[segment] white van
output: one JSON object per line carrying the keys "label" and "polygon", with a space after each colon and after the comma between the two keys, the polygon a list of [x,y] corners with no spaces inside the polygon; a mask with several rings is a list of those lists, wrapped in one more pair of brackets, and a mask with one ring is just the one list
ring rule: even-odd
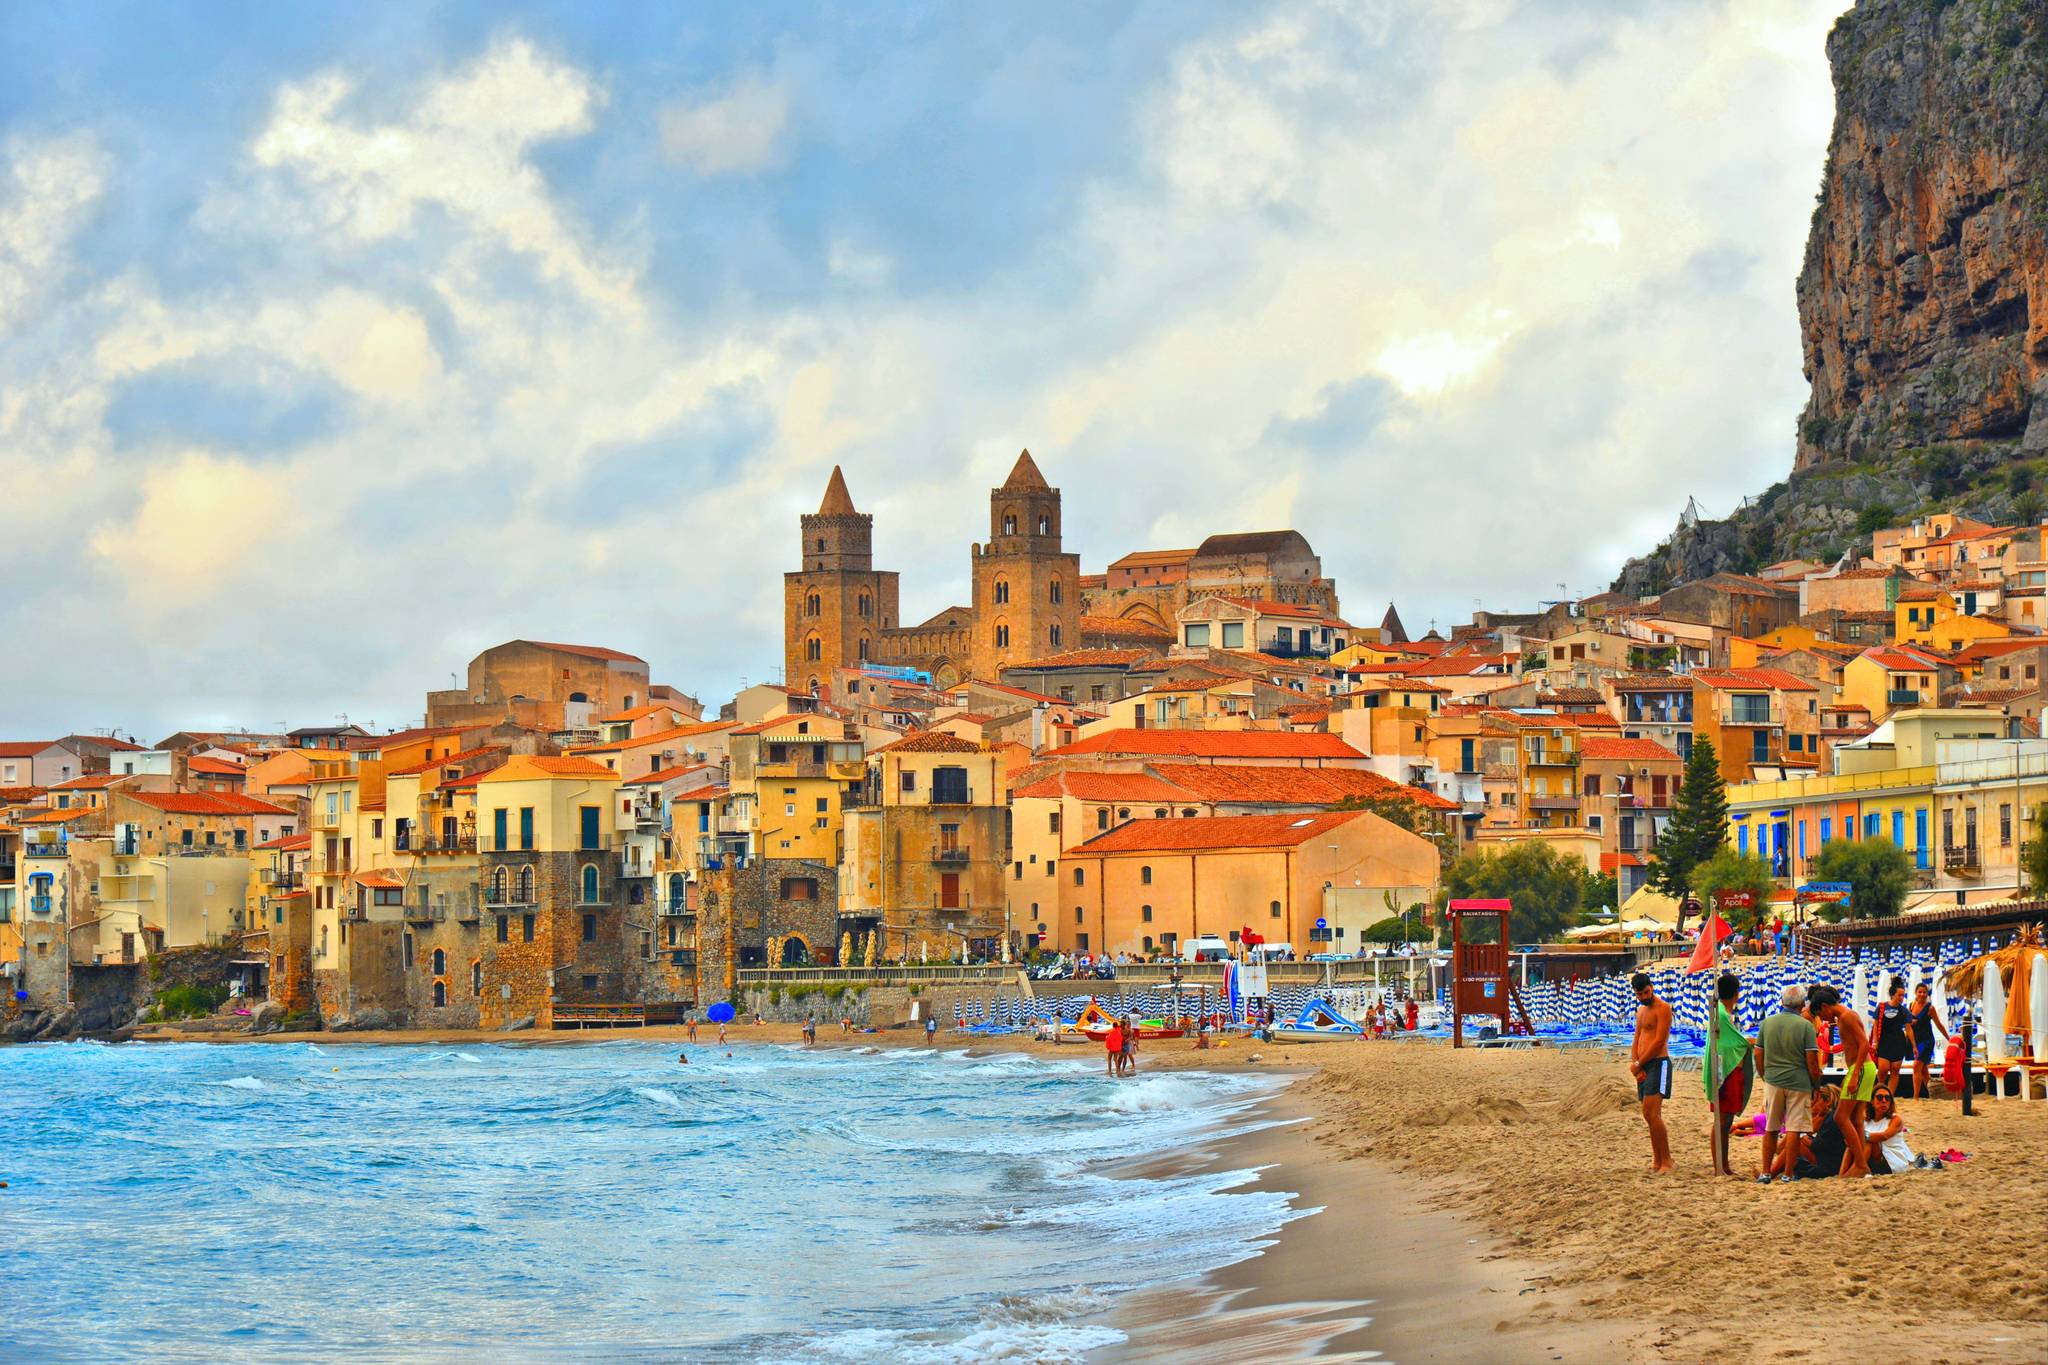
{"label": "white van", "polygon": [[1181,942],[1183,960],[1189,962],[1210,962],[1227,960],[1231,955],[1229,943],[1222,938],[1211,935],[1205,935]]}
{"label": "white van", "polygon": [[1249,960],[1265,962],[1290,962],[1296,960],[1296,953],[1292,944],[1284,942],[1265,942],[1252,946],[1248,954]]}

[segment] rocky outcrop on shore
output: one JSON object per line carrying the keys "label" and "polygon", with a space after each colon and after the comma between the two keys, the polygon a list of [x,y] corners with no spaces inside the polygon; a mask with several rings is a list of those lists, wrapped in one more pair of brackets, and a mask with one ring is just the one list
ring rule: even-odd
{"label": "rocky outcrop on shore", "polygon": [[1954,511],[2000,525],[2048,515],[2048,7],[2005,0],[1861,0],[1831,31],[1827,45],[1835,89],[1835,121],[1796,291],[1810,398],[1793,434],[1792,474],[1723,520],[1685,520],[1653,551],[1626,564],[1613,589],[1639,598],[1721,571],[1749,572],[1783,558],[1829,561],[1868,549],[1870,531],[1932,510]]}

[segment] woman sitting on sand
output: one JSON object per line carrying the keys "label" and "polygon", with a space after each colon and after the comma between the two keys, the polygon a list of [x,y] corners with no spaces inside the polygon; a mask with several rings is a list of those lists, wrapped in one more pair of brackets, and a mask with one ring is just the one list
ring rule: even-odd
{"label": "woman sitting on sand", "polygon": [[1840,1098],[1839,1086],[1821,1086],[1814,1092],[1812,1114],[1813,1134],[1797,1136],[1797,1149],[1792,1170],[1795,1179],[1822,1179],[1834,1176],[1840,1169],[1847,1141],[1833,1118],[1833,1112]]}
{"label": "woman sitting on sand", "polygon": [[1881,1087],[1874,1092],[1869,1115],[1865,1122],[1865,1132],[1871,1156],[1872,1174],[1900,1173],[1909,1170],[1942,1170],[1941,1162],[1937,1159],[1916,1155],[1905,1140],[1906,1129],[1902,1115],[1897,1111],[1894,1094],[1890,1089]]}

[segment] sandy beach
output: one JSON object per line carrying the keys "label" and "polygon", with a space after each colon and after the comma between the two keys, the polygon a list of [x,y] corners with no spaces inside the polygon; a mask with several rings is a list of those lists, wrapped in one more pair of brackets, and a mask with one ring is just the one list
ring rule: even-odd
{"label": "sandy beach", "polygon": [[[1766,1187],[1710,1175],[1705,1095],[1698,1073],[1680,1072],[1666,1110],[1678,1171],[1652,1176],[1647,1141],[1622,1061],[1595,1051],[1453,1049],[1429,1043],[1337,1042],[1289,1046],[1242,1043],[1205,1052],[1177,1039],[1144,1046],[1141,1069],[1266,1069],[1293,1075],[1272,1116],[1290,1122],[1165,1158],[1263,1169],[1261,1179],[1322,1212],[1292,1221],[1262,1255],[1183,1287],[1136,1297],[1115,1319],[1131,1335],[1112,1360],[1235,1360],[1371,1353],[1402,1361],[1855,1361],[1898,1356],[1933,1362],[2048,1361],[2048,1105],[1982,1101],[1969,1119],[1949,1100],[1904,1103],[1914,1150],[1964,1149],[1973,1159],[1947,1172]],[[681,1028],[512,1035],[468,1032],[193,1036],[192,1041],[363,1043],[485,1042],[551,1046],[612,1039],[683,1042]],[[1098,1058],[1097,1048],[946,1033],[939,1046]],[[904,1029],[843,1037],[822,1028],[820,1046],[922,1047],[922,1037]],[[735,1042],[800,1042],[796,1025],[736,1025]],[[1756,1139],[1735,1139],[1735,1169],[1752,1168]]]}

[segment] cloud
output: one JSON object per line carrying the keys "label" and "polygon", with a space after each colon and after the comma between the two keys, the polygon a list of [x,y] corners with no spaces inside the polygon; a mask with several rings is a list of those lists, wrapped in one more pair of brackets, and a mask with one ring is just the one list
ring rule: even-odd
{"label": "cloud", "polygon": [[8,140],[0,166],[0,336],[17,327],[29,302],[59,281],[66,270],[66,248],[104,191],[108,160],[96,140],[85,133],[39,140],[21,137]]}
{"label": "cloud", "polygon": [[660,111],[659,124],[662,149],[670,162],[702,176],[745,175],[772,169],[783,163],[790,112],[790,97],[786,87],[751,73],[736,79],[718,95],[676,102]]}

